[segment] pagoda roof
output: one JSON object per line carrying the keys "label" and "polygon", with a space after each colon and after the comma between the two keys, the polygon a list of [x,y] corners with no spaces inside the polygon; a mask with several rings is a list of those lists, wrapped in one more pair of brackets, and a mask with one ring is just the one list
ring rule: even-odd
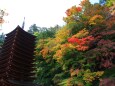
{"label": "pagoda roof", "polygon": [[35,38],[35,36],[33,36],[33,35],[29,33],[24,30],[18,25],[15,29],[7,34],[6,35],[6,36],[11,35],[17,31],[21,31],[19,32],[25,33],[25,35],[27,35],[32,38]]}

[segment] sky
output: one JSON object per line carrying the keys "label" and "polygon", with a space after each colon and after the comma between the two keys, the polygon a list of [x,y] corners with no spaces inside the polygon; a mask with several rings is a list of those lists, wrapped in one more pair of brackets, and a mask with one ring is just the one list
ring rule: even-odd
{"label": "sky", "polygon": [[[28,30],[31,25],[34,24],[35,24],[40,27],[49,27],[57,25],[57,24],[61,26],[65,24],[64,20],[63,22],[63,17],[66,16],[65,11],[69,8],[74,5],[78,5],[79,4],[81,0],[0,0],[0,9],[6,9],[6,10],[9,14],[8,16],[4,17],[6,21],[7,22],[3,24],[1,28],[0,33],[4,32],[6,34],[10,32],[18,25],[22,26],[22,24],[25,16],[25,28],[23,29]],[[100,1],[98,0],[90,0],[91,3],[97,3]]]}

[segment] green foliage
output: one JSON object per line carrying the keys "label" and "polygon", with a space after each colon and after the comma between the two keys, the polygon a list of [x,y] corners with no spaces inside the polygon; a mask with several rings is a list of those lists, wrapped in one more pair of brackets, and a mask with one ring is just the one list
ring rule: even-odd
{"label": "green foliage", "polygon": [[105,78],[115,78],[115,67],[113,67],[109,69],[106,69],[102,77]]}
{"label": "green foliage", "polygon": [[2,46],[4,42],[5,36],[3,33],[0,35],[0,46]]}
{"label": "green foliage", "polygon": [[45,60],[41,58],[39,59],[37,59],[36,66],[37,64],[36,68],[37,66],[36,74],[37,78],[35,82],[41,85],[48,86],[50,85],[48,84],[53,85],[54,85],[54,83],[52,79],[56,73],[57,74],[60,73],[61,69],[60,70],[60,65],[57,63],[56,65],[55,62],[53,59],[49,59]]}
{"label": "green foliage", "polygon": [[37,40],[41,39],[45,39],[51,37],[49,38],[53,38],[55,35],[56,31],[58,31],[61,27],[58,25],[57,25],[53,27],[48,28],[44,27],[39,27],[35,24],[34,24],[30,26],[28,32],[28,33],[32,34],[36,36]]}
{"label": "green foliage", "polygon": [[37,27],[36,24],[34,24],[30,26],[28,32],[28,33],[33,34],[36,32],[39,32],[39,29],[37,29],[41,27]]}
{"label": "green foliage", "polygon": [[107,0],[106,3],[106,5],[110,7],[110,6],[114,5],[115,1],[113,0]]}

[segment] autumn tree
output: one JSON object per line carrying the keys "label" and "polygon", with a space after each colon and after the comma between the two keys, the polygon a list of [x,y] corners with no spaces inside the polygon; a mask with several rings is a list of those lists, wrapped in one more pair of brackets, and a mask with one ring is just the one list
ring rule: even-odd
{"label": "autumn tree", "polygon": [[[73,6],[66,11],[67,16],[63,18],[66,23],[66,25],[56,32],[55,37],[51,38],[41,39],[37,41],[36,49],[35,53],[36,57],[36,75],[37,77],[36,82],[44,86],[52,85],[53,86],[99,86],[99,83],[102,82],[101,79],[106,77],[107,78],[111,77],[113,78],[115,77],[114,73],[115,61],[115,38],[114,40],[115,34],[115,16],[111,14],[109,7],[105,5],[95,4],[91,4],[89,0],[85,0],[81,1],[80,6]],[[108,77],[108,71],[110,71],[111,69],[111,74],[110,72]]]}
{"label": "autumn tree", "polygon": [[6,10],[4,10],[0,9],[0,24],[2,25],[3,24],[5,20],[4,21],[4,16],[8,16],[8,12],[7,14]]}

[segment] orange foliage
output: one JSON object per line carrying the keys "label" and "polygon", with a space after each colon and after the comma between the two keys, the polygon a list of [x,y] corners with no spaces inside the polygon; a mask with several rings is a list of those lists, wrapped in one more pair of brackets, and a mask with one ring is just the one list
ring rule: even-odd
{"label": "orange foliage", "polygon": [[45,48],[40,51],[40,52],[44,58],[46,57],[49,51],[49,49],[47,48]]}
{"label": "orange foliage", "polygon": [[79,39],[77,38],[71,37],[73,38],[68,38],[68,42],[73,43],[79,43]]}
{"label": "orange foliage", "polygon": [[79,51],[83,51],[88,50],[89,47],[87,46],[83,46],[79,45],[75,47],[77,48],[76,49]]}
{"label": "orange foliage", "polygon": [[66,15],[69,16],[71,15],[70,9],[66,10]]}
{"label": "orange foliage", "polygon": [[3,24],[4,23],[4,19],[2,18],[0,18],[0,24]]}
{"label": "orange foliage", "polygon": [[82,7],[78,7],[74,6],[69,9],[65,11],[67,12],[65,12],[67,16],[70,16],[74,14],[82,11]]}
{"label": "orange foliage", "polygon": [[80,4],[81,6],[85,6],[83,5],[85,4],[87,0],[82,0]]}
{"label": "orange foliage", "polygon": [[81,71],[79,69],[73,70],[75,69],[70,69],[70,72],[71,76],[78,75],[78,73]]}
{"label": "orange foliage", "polygon": [[68,43],[69,42],[73,44],[77,44],[76,47],[77,50],[80,51],[84,51],[88,49],[90,47],[88,47],[90,42],[94,40],[94,37],[92,36],[88,36],[84,38],[78,39],[79,38],[75,38],[73,37],[68,39]]}

